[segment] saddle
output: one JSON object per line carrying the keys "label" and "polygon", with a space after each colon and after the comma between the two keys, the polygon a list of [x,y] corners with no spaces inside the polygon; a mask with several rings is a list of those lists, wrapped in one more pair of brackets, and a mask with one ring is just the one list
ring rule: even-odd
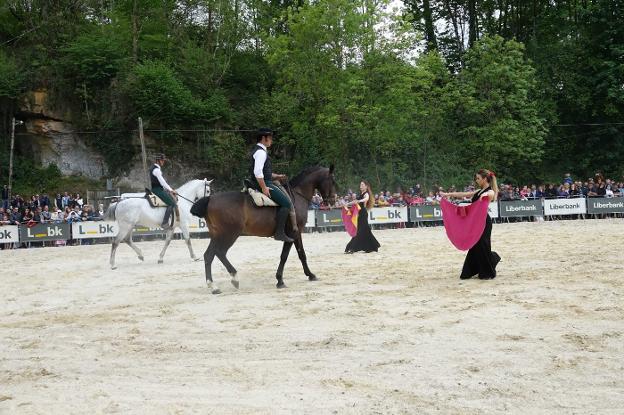
{"label": "saddle", "polygon": [[167,204],[163,201],[149,189],[145,189],[146,192],[144,197],[145,197],[152,208],[167,207]]}
{"label": "saddle", "polygon": [[252,187],[251,182],[247,179],[245,179],[243,184],[245,185],[241,191],[243,193],[248,193],[251,197],[256,206],[261,207],[275,207],[279,205],[261,192],[256,190]]}

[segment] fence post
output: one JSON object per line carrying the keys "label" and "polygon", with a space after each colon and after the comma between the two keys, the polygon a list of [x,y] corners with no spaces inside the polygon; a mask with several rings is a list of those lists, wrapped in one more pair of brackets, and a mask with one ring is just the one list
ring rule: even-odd
{"label": "fence post", "polygon": [[142,161],[144,173],[144,177],[145,187],[149,187],[149,180],[147,172],[147,158],[144,138],[142,118],[140,117],[138,118],[139,130],[139,137],[141,146],[142,156]]}

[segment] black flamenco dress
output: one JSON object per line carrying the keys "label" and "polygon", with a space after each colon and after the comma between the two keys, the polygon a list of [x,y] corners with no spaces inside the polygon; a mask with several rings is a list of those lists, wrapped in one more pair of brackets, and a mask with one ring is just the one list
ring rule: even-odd
{"label": "black flamenco dress", "polygon": [[[484,230],[478,242],[469,250],[465,260],[460,278],[463,279],[468,279],[476,275],[481,279],[492,279],[496,277],[496,267],[501,259],[499,255],[491,250],[491,243],[492,221],[488,213],[486,216],[486,222]],[[490,190],[490,186],[477,192],[472,198],[472,202],[478,201],[483,194]]]}
{"label": "black flamenco dress", "polygon": [[[365,203],[359,203],[360,207],[358,218],[357,233],[346,246],[345,251],[347,253],[362,251],[367,252],[377,252],[380,245],[372,233],[370,226],[368,223],[368,214]],[[360,194],[357,199],[360,200],[364,197],[364,194]],[[372,197],[369,193],[369,198]]]}

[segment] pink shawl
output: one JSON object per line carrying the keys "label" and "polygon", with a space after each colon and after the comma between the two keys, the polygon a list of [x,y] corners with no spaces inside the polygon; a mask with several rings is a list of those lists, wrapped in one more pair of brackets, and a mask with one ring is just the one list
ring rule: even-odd
{"label": "pink shawl", "polygon": [[488,213],[489,201],[488,197],[484,196],[477,201],[469,205],[462,206],[458,206],[445,199],[441,199],[441,206],[445,230],[448,238],[455,247],[460,250],[468,250],[474,246],[480,238],[484,230],[486,221],[486,216]]}
{"label": "pink shawl", "polygon": [[360,209],[359,204],[354,204],[349,208],[345,206],[342,210],[342,218],[345,228],[345,229],[350,236],[353,237],[357,234],[358,217]]}

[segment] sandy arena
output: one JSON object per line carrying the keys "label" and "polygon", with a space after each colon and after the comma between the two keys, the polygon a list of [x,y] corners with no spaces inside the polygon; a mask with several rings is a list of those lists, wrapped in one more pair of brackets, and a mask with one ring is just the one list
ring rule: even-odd
{"label": "sandy arena", "polygon": [[[215,259],[214,270],[224,294],[211,296],[204,283],[203,262],[192,262],[183,241],[172,241],[163,266],[155,264],[162,242],[138,243],[147,260],[142,265],[128,246],[119,247],[117,271],[108,268],[109,245],[0,251],[3,267],[0,319],[0,414],[90,414],[95,413],[200,414],[481,414],[504,413],[531,414],[621,414],[624,403],[624,263],[622,259],[624,219],[494,225],[491,245],[502,257],[496,281],[458,280],[464,254],[452,248],[441,228],[374,231],[382,246],[380,253],[343,255],[347,233],[306,234],[304,240],[310,266],[321,280],[308,283],[293,249],[284,275],[288,289],[276,290],[274,276],[282,246],[275,241],[242,237],[228,253],[239,274],[241,290],[235,291],[223,266]],[[204,253],[208,240],[193,240],[195,251]]]}

